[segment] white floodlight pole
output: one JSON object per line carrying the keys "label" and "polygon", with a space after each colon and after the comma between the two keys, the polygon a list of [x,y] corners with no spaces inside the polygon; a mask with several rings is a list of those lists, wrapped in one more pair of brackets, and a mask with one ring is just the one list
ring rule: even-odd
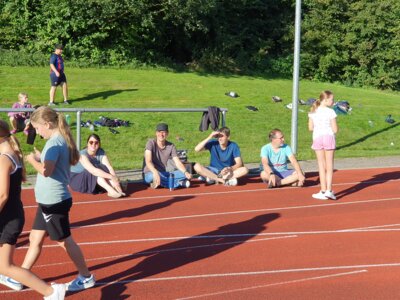
{"label": "white floodlight pole", "polygon": [[298,116],[299,82],[300,53],[301,21],[301,0],[296,0],[295,25],[295,33],[294,52],[293,75],[292,103],[292,111],[291,142],[291,146],[294,153],[297,153],[298,123]]}

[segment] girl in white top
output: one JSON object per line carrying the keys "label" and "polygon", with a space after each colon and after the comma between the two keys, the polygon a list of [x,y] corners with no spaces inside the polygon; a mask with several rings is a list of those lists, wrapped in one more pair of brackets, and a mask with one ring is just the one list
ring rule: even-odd
{"label": "girl in white top", "polygon": [[312,148],[316,153],[318,164],[321,189],[318,193],[312,195],[313,198],[323,200],[331,199],[336,201],[336,197],[332,190],[333,169],[334,161],[334,153],[336,146],[335,135],[338,130],[336,119],[337,116],[335,112],[332,108],[334,101],[334,94],[330,91],[323,91],[320,96],[314,103],[309,114],[309,122],[308,126],[310,131],[313,131],[313,141]]}

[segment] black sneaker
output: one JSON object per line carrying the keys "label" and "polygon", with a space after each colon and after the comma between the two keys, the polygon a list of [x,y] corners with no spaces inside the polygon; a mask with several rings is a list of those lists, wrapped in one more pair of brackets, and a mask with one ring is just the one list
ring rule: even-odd
{"label": "black sneaker", "polygon": [[185,179],[186,180],[182,180],[180,183],[181,186],[187,188],[189,188],[191,184],[189,180]]}

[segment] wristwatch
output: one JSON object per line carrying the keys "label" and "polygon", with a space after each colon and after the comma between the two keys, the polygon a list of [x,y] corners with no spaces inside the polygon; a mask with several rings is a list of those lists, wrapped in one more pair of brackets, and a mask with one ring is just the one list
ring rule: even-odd
{"label": "wristwatch", "polygon": [[271,172],[268,174],[273,175],[274,175],[274,172]]}

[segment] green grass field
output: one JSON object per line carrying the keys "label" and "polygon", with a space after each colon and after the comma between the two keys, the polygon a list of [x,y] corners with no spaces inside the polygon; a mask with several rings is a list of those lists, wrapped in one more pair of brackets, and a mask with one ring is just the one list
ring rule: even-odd
{"label": "green grass field", "polygon": [[[267,143],[268,132],[275,127],[284,130],[287,143],[290,143],[291,119],[292,112],[284,106],[291,102],[292,86],[291,80],[229,75],[214,75],[190,73],[179,73],[157,70],[95,69],[85,69],[71,68],[67,66],[66,71],[69,87],[69,98],[73,104],[67,107],[103,108],[204,108],[212,105],[227,108],[227,126],[231,128],[231,139],[238,142],[245,162],[259,162],[260,147]],[[301,81],[300,86],[300,99],[317,98],[322,90],[328,89],[334,91],[336,100],[348,100],[353,108],[351,114],[338,117],[339,132],[337,136],[338,149],[335,157],[354,157],[398,155],[400,147],[399,137],[400,103],[400,93],[386,92],[363,88],[351,88],[340,85]],[[141,168],[144,149],[147,139],[154,136],[155,127],[158,122],[167,122],[170,126],[169,140],[175,143],[178,149],[188,149],[189,161],[199,161],[203,163],[208,161],[208,153],[195,153],[193,149],[198,142],[207,136],[209,132],[199,132],[201,113],[82,113],[82,120],[96,120],[101,115],[131,121],[131,126],[116,129],[121,133],[113,136],[106,127],[95,129],[102,139],[102,144],[116,169]],[[47,104],[49,97],[49,68],[15,67],[0,66],[0,93],[1,107],[9,109],[16,100],[20,91],[28,92],[31,104]],[[309,106],[299,106],[298,137],[298,146],[297,157],[301,160],[314,159],[314,152],[310,149],[311,135],[307,128]],[[25,136],[21,133],[17,133],[25,152],[30,151],[32,147],[25,144]],[[232,90],[239,94],[240,98],[230,98],[223,94]],[[281,103],[274,103],[270,98],[276,94],[285,100]],[[384,119],[390,113],[397,122],[389,125]],[[90,131],[86,128],[82,128],[82,140],[85,141]],[[37,138],[36,147],[41,150],[44,141]],[[63,96],[58,88],[56,101],[61,102]],[[254,112],[245,108],[249,105],[256,106],[259,110]],[[5,113],[0,113],[0,118],[6,118]],[[71,127],[75,135],[75,126]],[[60,104],[58,108],[66,107]]]}

